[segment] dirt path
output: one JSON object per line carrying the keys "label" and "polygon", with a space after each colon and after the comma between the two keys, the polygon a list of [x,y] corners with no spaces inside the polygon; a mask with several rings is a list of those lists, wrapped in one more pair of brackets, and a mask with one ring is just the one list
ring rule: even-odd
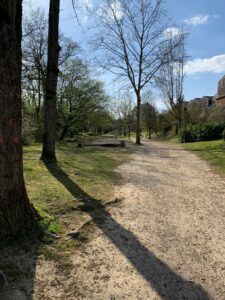
{"label": "dirt path", "polygon": [[[45,284],[40,292],[40,284],[34,286],[33,299],[67,299],[114,300],[129,299],[152,300],[157,299],[174,300],[187,299],[192,300],[225,299],[225,189],[224,178],[214,172],[209,165],[194,155],[184,150],[179,146],[156,142],[145,142],[131,160],[119,167],[118,171],[122,176],[122,184],[115,192],[115,197],[124,198],[120,205],[112,208],[108,212],[104,211],[104,223],[101,219],[96,221],[97,229],[92,240],[73,255],[73,269],[67,279],[61,274],[57,274],[53,266],[39,262],[36,267],[36,283],[41,282],[43,274],[45,274]],[[48,273],[46,277],[46,268]]]}
{"label": "dirt path", "polygon": [[81,299],[201,299],[225,299],[225,187],[224,180],[221,176],[214,173],[209,165],[189,152],[184,151],[181,147],[157,142],[145,143],[133,157],[131,161],[121,166],[118,171],[123,177],[124,184],[115,192],[118,197],[124,197],[121,207],[112,209],[103,227],[98,230],[94,239],[87,246],[84,251],[74,257],[74,262],[77,266],[74,275],[74,288],[78,289],[77,297]]}

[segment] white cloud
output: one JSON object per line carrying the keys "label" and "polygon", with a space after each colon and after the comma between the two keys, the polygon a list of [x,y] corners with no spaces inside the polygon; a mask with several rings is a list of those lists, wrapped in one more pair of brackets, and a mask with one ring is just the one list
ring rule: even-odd
{"label": "white cloud", "polygon": [[185,72],[188,74],[204,73],[208,72],[215,73],[225,73],[225,54],[221,54],[223,55],[212,56],[214,57],[202,59],[198,58],[188,62],[185,67]]}
{"label": "white cloud", "polygon": [[174,27],[169,27],[165,30],[164,31],[165,36],[169,38],[169,37],[173,37],[181,35],[183,33],[181,29]]}
{"label": "white cloud", "polygon": [[194,17],[183,20],[183,22],[187,24],[187,25],[191,25],[196,26],[201,25],[207,23],[210,17],[210,15],[198,15],[194,16]]}

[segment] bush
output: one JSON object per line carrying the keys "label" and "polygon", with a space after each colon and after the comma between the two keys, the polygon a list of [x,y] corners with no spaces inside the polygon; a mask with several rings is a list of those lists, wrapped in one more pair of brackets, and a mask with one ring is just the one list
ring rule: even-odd
{"label": "bush", "polygon": [[[201,124],[191,125],[187,126],[186,135],[186,142],[206,141],[217,140],[222,138],[222,135],[225,130],[225,123],[217,123],[213,124]],[[179,132],[179,135],[178,135],[180,142],[185,142],[185,132],[183,127]],[[225,132],[224,134],[224,139],[225,137]]]}
{"label": "bush", "polygon": [[194,135],[190,129],[187,129],[186,132],[186,138],[185,135],[185,131],[182,127],[182,130],[181,128],[178,134],[178,138],[181,143],[187,142],[185,143],[195,142],[196,140],[196,138],[195,133]]}

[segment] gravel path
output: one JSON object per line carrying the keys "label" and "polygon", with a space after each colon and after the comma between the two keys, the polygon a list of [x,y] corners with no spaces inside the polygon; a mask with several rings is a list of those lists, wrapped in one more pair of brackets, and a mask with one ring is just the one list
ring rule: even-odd
{"label": "gravel path", "polygon": [[30,279],[23,283],[24,287],[13,290],[9,289],[3,300],[78,300],[82,299],[95,300],[120,300],[124,299],[135,300],[179,300],[183,299],[194,300],[205,300],[210,299],[225,300],[225,188],[224,177],[217,175],[208,164],[193,154],[184,150],[178,145],[172,145],[165,143],[145,141],[136,153],[132,155],[132,159],[120,166],[117,170],[121,177],[121,184],[112,193],[113,197],[122,198],[122,202],[108,209],[102,207],[95,221],[97,228],[90,242],[77,249],[69,258],[73,262],[71,272],[62,273],[52,261],[46,261],[43,257],[39,257],[37,263],[32,256],[30,262],[25,262],[28,258],[21,256],[21,263],[29,268]]}
{"label": "gravel path", "polygon": [[116,192],[116,197],[124,197],[122,204],[118,207],[110,208],[110,214],[106,215],[104,225],[99,221],[98,229],[94,238],[85,248],[74,256],[74,263],[77,267],[71,279],[70,292],[65,299],[94,299],[98,300],[109,299],[147,299],[151,300],[158,299],[174,300],[179,299],[216,299],[221,300],[225,298],[225,186],[223,177],[215,173],[209,165],[191,153],[184,150],[179,146],[163,143],[146,141],[133,156],[132,160],[119,167],[118,171],[122,176],[123,182]]}

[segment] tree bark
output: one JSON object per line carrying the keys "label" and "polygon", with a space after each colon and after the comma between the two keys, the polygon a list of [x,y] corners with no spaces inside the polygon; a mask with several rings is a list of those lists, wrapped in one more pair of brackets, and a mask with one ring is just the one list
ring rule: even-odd
{"label": "tree bark", "polygon": [[140,91],[138,91],[136,92],[137,100],[137,113],[136,117],[137,115],[136,130],[136,144],[139,145],[141,144],[141,136],[140,138],[141,132],[140,132],[141,130],[141,125],[140,127],[141,119],[141,115],[140,117],[141,111],[141,98]]}
{"label": "tree bark", "polygon": [[15,238],[20,232],[30,237],[36,236],[38,232],[38,227],[36,219],[37,214],[30,203],[26,192],[23,174],[22,151],[22,124],[21,101],[21,66],[22,58],[21,54],[22,20],[22,0],[1,0],[0,3],[0,105],[1,109],[0,120],[0,213],[0,239]]}
{"label": "tree bark", "polygon": [[46,86],[44,106],[44,127],[43,146],[41,160],[56,161],[55,148],[56,124],[56,111],[57,89],[58,67],[59,52],[60,48],[58,43],[59,37],[59,18],[60,0],[50,0],[49,17],[48,43],[48,61],[47,65]]}

